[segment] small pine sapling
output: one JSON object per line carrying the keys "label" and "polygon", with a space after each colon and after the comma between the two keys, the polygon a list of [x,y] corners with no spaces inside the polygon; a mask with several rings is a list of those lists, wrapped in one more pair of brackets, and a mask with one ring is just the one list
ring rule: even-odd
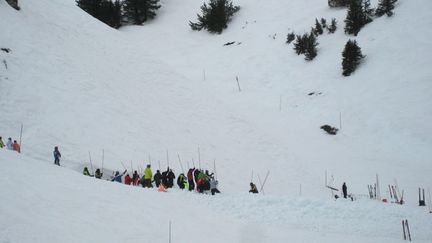
{"label": "small pine sapling", "polygon": [[289,33],[288,32],[287,39],[286,43],[289,44],[293,41],[295,40],[295,33],[293,32]]}
{"label": "small pine sapling", "polygon": [[295,40],[293,49],[294,49],[297,55],[300,55],[305,53],[306,47],[306,42],[308,37],[307,34],[302,34],[304,35],[296,35],[296,40]]}
{"label": "small pine sapling", "polygon": [[328,27],[327,29],[329,33],[334,33],[337,29],[337,22],[335,18],[332,18],[331,23]]}
{"label": "small pine sapling", "polygon": [[320,22],[323,29],[325,29],[329,26],[327,26],[327,22],[325,18],[321,18]]}
{"label": "small pine sapling", "polygon": [[314,26],[313,31],[316,36],[324,34],[323,33],[323,29],[319,21],[317,20],[319,19],[315,19],[315,28]]}
{"label": "small pine sapling", "polygon": [[383,16],[385,14],[389,17],[391,17],[393,14],[393,10],[395,6],[394,6],[397,1],[398,0],[379,0],[378,6],[375,12],[375,15],[379,17]]}
{"label": "small pine sapling", "polygon": [[310,61],[314,59],[317,55],[317,48],[316,48],[318,44],[316,40],[315,34],[311,31],[309,35],[309,36],[306,37],[306,43],[305,56],[305,60]]}
{"label": "small pine sapling", "polygon": [[357,67],[365,56],[362,55],[361,48],[358,46],[356,41],[349,40],[346,44],[344,49],[342,53],[342,58],[343,56],[342,62],[343,76],[348,76],[355,71]]}

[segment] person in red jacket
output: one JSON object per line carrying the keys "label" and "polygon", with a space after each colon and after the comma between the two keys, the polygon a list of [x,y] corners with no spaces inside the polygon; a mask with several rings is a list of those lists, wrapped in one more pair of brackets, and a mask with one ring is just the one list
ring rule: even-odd
{"label": "person in red jacket", "polygon": [[128,175],[130,174],[127,174],[124,179],[124,183],[128,185],[131,185],[132,181],[132,178]]}
{"label": "person in red jacket", "polygon": [[15,139],[14,142],[12,146],[13,146],[13,150],[18,152],[19,154],[20,152],[20,146]]}

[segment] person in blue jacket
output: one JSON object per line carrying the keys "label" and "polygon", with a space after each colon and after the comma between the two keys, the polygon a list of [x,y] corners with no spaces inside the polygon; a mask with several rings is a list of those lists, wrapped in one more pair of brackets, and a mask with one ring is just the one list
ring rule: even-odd
{"label": "person in blue jacket", "polygon": [[121,175],[119,171],[116,171],[115,175],[114,176],[111,181],[115,181],[121,183],[122,183],[122,176],[126,174],[127,170],[125,170]]}

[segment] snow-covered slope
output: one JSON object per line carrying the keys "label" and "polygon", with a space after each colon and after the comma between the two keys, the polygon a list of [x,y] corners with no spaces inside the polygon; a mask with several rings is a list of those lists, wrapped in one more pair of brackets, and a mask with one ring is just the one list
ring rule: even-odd
{"label": "snow-covered slope", "polygon": [[[228,29],[219,35],[191,31],[187,23],[195,19],[202,2],[190,0],[177,1],[163,0],[157,19],[142,26],[132,26],[114,30],[93,19],[75,5],[75,1],[40,0],[36,1],[20,1],[21,11],[14,10],[0,0],[0,47],[12,49],[11,53],[0,52],[0,61],[6,60],[7,68],[0,66],[0,136],[18,138],[21,122],[24,126],[22,145],[23,156],[51,165],[52,149],[57,144],[63,155],[62,165],[78,171],[87,163],[90,151],[95,167],[101,167],[101,152],[105,151],[105,169],[124,170],[121,162],[128,167],[141,168],[151,160],[153,168],[167,167],[167,150],[170,164],[178,173],[181,169],[177,157],[179,153],[185,168],[201,161],[201,167],[212,169],[215,160],[221,189],[230,195],[218,200],[222,202],[233,200],[246,205],[246,214],[263,204],[292,203],[299,205],[289,209],[293,212],[316,202],[295,202],[301,183],[303,197],[326,201],[320,211],[324,214],[343,206],[330,201],[329,192],[323,187],[325,170],[334,175],[337,188],[346,180],[350,193],[367,194],[366,185],[374,183],[377,172],[384,187],[397,178],[409,208],[417,203],[417,187],[432,187],[430,158],[432,154],[431,98],[432,93],[430,61],[424,53],[432,53],[429,7],[431,3],[425,0],[412,1],[400,0],[392,18],[383,17],[366,26],[356,39],[367,59],[351,77],[341,77],[341,52],[346,41],[353,37],[343,34],[344,9],[328,9],[325,0],[275,0],[270,3],[259,0],[236,1],[242,8],[234,18]],[[338,19],[338,29],[336,34],[320,36],[318,57],[309,63],[294,53],[291,46],[285,44],[286,34],[292,30],[299,34],[310,30],[315,18]],[[247,204],[248,195],[234,195],[246,191],[253,170],[255,183],[270,170],[265,192],[275,197]],[[349,232],[366,233],[372,237],[399,238],[387,230],[396,226],[378,226],[376,231],[364,225],[377,219],[372,217],[354,223],[363,225],[366,230],[351,227]],[[338,127],[341,113],[342,128],[338,136],[328,136],[318,128],[326,123]],[[395,209],[385,216],[397,223],[397,216],[418,214],[408,209]],[[340,239],[342,219],[338,218],[332,239]],[[185,197],[196,197],[180,194],[168,197],[166,206]],[[312,220],[306,217],[305,223],[294,224],[310,232]],[[419,239],[430,240],[431,236],[419,226]],[[278,221],[277,217],[263,218],[257,217],[245,221]],[[318,232],[329,223],[321,218],[315,228]],[[10,166],[6,154],[2,152],[0,159],[2,166]],[[415,216],[414,224],[429,225],[426,219]],[[90,195],[93,189],[92,182],[82,184]],[[11,204],[0,209],[13,213],[15,204]],[[121,189],[107,189],[108,195],[120,193]],[[281,221],[290,222],[289,213],[281,216]],[[229,41],[242,42],[238,45],[222,46]],[[28,224],[27,218],[20,218],[13,222]],[[115,218],[117,212],[110,211],[107,217]],[[382,210],[382,206],[374,205],[373,212]],[[243,91],[238,92],[236,76]],[[309,97],[310,91],[323,94]],[[304,240],[311,241],[318,239],[316,235]],[[53,168],[41,173],[55,173]],[[157,205],[149,202],[151,208],[158,209]],[[238,227],[228,231],[237,234]],[[28,189],[16,188],[17,193]],[[23,202],[22,208],[32,206]],[[358,210],[369,211],[367,206]]]}
{"label": "snow-covered slope", "polygon": [[203,195],[173,189],[166,193],[161,193],[153,189],[147,189],[86,177],[65,168],[53,166],[9,151],[0,151],[1,167],[4,176],[0,177],[2,187],[0,212],[2,216],[0,222],[0,242],[7,242],[146,242],[168,242],[170,220],[172,231],[172,242],[284,242],[288,241],[299,242],[401,242],[400,218],[409,218],[413,239],[418,242],[429,242],[432,236],[430,230],[432,223],[429,216],[422,209],[408,206],[388,205],[373,201],[322,201],[284,196],[272,196],[250,195],[246,193],[225,193],[217,196]]}

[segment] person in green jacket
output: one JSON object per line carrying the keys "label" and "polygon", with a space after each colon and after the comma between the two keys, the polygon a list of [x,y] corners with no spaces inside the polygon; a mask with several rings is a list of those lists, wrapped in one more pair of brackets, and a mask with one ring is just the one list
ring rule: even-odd
{"label": "person in green jacket", "polygon": [[87,176],[91,176],[91,177],[94,175],[91,175],[87,167],[84,167],[83,171],[83,175]]}
{"label": "person in green jacket", "polygon": [[149,163],[144,171],[144,181],[143,186],[146,187],[150,188],[154,187],[152,185],[151,179],[152,180],[153,175],[150,167],[151,167]]}
{"label": "person in green jacket", "polygon": [[3,140],[2,142],[2,138],[0,135],[0,148],[4,148],[4,145],[5,147]]}

